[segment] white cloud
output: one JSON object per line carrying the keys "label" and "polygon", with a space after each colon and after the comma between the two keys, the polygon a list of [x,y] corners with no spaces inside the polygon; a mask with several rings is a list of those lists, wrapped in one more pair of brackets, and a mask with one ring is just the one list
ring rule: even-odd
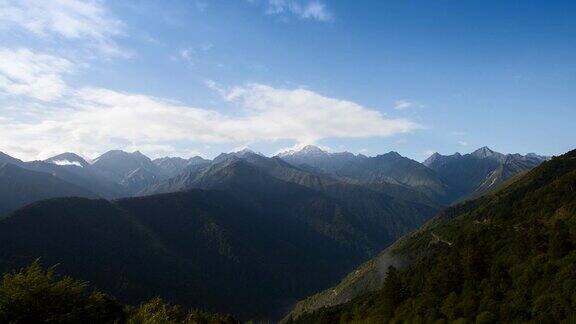
{"label": "white cloud", "polygon": [[464,141],[458,141],[458,144],[462,146],[467,146],[468,144],[468,142]]}
{"label": "white cloud", "polygon": [[226,91],[221,85],[214,81],[209,79],[205,80],[204,81],[204,85],[205,83],[206,87],[214,91],[220,95],[221,96],[225,97],[226,95]]}
{"label": "white cloud", "polygon": [[50,101],[58,98],[63,95],[66,89],[66,85],[63,79],[63,75],[73,71],[73,64],[68,60],[58,57],[46,54],[35,53],[27,49],[0,49],[0,91],[13,95],[22,95],[45,101]]}
{"label": "white cloud", "polygon": [[2,0],[0,4],[0,29],[9,30],[13,29],[24,30],[41,37],[59,37],[65,39],[84,41],[87,46],[107,56],[127,56],[131,55],[116,44],[113,38],[123,33],[125,26],[123,22],[110,16],[101,1],[89,0],[85,1],[75,0]]}
{"label": "white cloud", "polygon": [[277,15],[292,14],[301,19],[310,19],[324,22],[333,20],[333,14],[329,11],[324,3],[320,1],[310,1],[288,0],[268,0],[266,10],[266,14],[273,15]]}
{"label": "white cloud", "polygon": [[183,106],[167,101],[142,95],[127,94],[103,89],[83,89],[73,92],[60,109],[46,114],[38,121],[13,121],[0,124],[0,149],[25,158],[42,158],[64,151],[73,151],[91,157],[111,148],[133,149],[140,148],[152,153],[163,153],[176,150],[170,141],[193,139],[202,142],[216,142],[224,140],[219,133],[212,134],[210,127],[218,124],[222,117],[217,113],[206,110]]}
{"label": "white cloud", "polygon": [[202,55],[212,49],[213,45],[210,43],[206,43],[204,44],[192,47],[183,48],[178,51],[178,56],[176,57],[172,57],[173,60],[180,60],[185,61],[191,63],[193,62],[194,58]]}
{"label": "white cloud", "polygon": [[192,53],[190,49],[183,49],[179,51],[179,57],[186,61],[191,61],[192,57]]}
{"label": "white cloud", "polygon": [[250,116],[244,121],[264,133],[266,138],[273,139],[289,138],[302,142],[312,143],[324,138],[331,138],[385,136],[412,131],[420,127],[415,123],[406,119],[393,119],[385,118],[380,112],[368,109],[353,102],[326,97],[309,90],[301,89],[281,89],[259,84],[250,84],[250,85],[234,88],[227,94],[226,99],[230,101],[238,102],[245,108]]}
{"label": "white cloud", "polygon": [[294,140],[299,143],[312,143],[327,138],[386,136],[413,131],[419,127],[415,122],[403,119],[388,119],[378,112],[349,101],[326,97],[309,90],[299,89],[280,89],[258,84],[236,87],[226,93],[226,99],[239,105],[241,109],[237,115],[229,116],[212,110],[187,106],[180,103],[144,95],[117,92],[110,90],[93,88],[70,90],[62,102],[62,109],[46,111],[37,121],[23,121],[13,120],[0,124],[0,149],[23,158],[41,158],[65,151],[73,151],[91,157],[111,148],[132,149],[139,148],[152,155],[185,154],[184,150],[190,149],[181,143],[223,143],[235,145],[282,139]]}
{"label": "white cloud", "polygon": [[407,109],[415,106],[416,104],[413,102],[405,100],[398,100],[394,102],[394,109],[401,110]]}

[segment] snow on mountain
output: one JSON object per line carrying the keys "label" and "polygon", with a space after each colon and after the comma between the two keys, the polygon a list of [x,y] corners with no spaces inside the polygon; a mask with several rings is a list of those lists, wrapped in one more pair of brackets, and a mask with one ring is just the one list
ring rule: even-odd
{"label": "snow on mountain", "polygon": [[82,167],[84,166],[79,162],[77,161],[61,160],[52,160],[54,161],[50,161],[50,163],[63,166],[68,165]]}
{"label": "snow on mountain", "polygon": [[84,168],[90,165],[85,159],[78,155],[74,153],[67,152],[57,155],[45,160],[44,162],[51,163],[56,165],[65,166],[75,166]]}

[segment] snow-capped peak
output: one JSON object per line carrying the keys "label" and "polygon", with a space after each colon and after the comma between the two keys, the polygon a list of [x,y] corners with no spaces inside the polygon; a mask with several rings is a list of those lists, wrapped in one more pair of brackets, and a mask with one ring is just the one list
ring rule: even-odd
{"label": "snow-capped peak", "polygon": [[68,165],[72,165],[80,167],[84,167],[83,166],[80,162],[76,161],[62,160],[52,160],[49,162],[58,165],[64,166]]}
{"label": "snow-capped peak", "polygon": [[69,165],[81,167],[85,167],[89,165],[88,163],[85,159],[78,155],[74,153],[63,153],[45,160],[45,162],[63,166]]}
{"label": "snow-capped peak", "polygon": [[310,155],[327,154],[328,152],[323,150],[320,148],[316,146],[312,145],[307,145],[299,149],[295,149],[285,151],[278,154],[279,157],[295,155]]}

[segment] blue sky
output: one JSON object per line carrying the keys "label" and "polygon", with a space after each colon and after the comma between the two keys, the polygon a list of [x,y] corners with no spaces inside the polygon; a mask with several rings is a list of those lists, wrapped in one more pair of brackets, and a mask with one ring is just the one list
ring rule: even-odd
{"label": "blue sky", "polygon": [[153,157],[167,155],[212,157],[218,153],[248,147],[266,154],[313,143],[328,149],[373,155],[393,150],[420,161],[435,150],[441,153],[468,152],[485,145],[502,152],[558,154],[574,148],[576,103],[576,3],[568,1],[464,1],[446,0],[396,1],[263,0],[157,1],[1,0],[0,5],[0,150],[23,159],[43,158],[65,151],[74,151],[91,158],[109,149],[139,150]]}

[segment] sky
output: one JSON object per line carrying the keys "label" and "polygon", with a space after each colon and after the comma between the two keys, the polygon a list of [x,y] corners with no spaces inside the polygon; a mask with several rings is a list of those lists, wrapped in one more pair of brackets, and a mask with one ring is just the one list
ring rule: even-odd
{"label": "sky", "polygon": [[555,156],[576,147],[576,1],[380,0],[369,1],[327,0],[163,0],[88,1],[70,0],[0,0],[0,151],[25,160],[42,159],[70,150],[91,159],[110,149],[139,150],[149,156],[213,157],[220,153],[248,148],[268,155],[313,144],[334,152],[347,151],[371,156],[391,151],[421,161],[432,153],[470,152],[483,145],[504,153],[536,153]]}

